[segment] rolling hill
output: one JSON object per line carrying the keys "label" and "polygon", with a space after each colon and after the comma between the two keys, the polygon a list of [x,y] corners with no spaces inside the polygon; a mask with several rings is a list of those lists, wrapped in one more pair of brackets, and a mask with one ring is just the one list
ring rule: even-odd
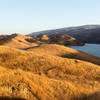
{"label": "rolling hill", "polygon": [[86,61],[91,62],[95,64],[96,64],[100,65],[100,58],[93,56],[83,52],[79,51],[76,50],[71,48],[65,47],[61,45],[53,44],[44,44],[38,47],[35,47],[34,49],[34,47],[26,49],[26,50],[31,51],[35,53],[40,53],[45,54],[45,53],[50,55],[54,55],[65,58],[67,57],[68,58],[77,59]]}
{"label": "rolling hill", "polygon": [[24,49],[27,48],[34,47],[38,46],[42,44],[57,44],[68,45],[66,46],[70,45],[68,46],[75,45],[83,45],[85,44],[76,39],[68,35],[59,35],[61,34],[57,35],[51,35],[49,36],[45,34],[40,35],[36,36],[30,36],[19,34],[13,34],[11,35],[1,35],[0,38],[0,45],[2,45],[15,48],[20,48]]}
{"label": "rolling hill", "polygon": [[[0,38],[0,45],[9,46],[9,47],[18,48],[29,48],[27,47],[37,46],[37,43],[35,41],[35,37],[27,36],[19,34],[13,34],[11,35],[1,35]],[[31,40],[34,41],[32,44]]]}
{"label": "rolling hill", "polygon": [[76,46],[84,45],[84,43],[80,41],[73,37],[66,34],[54,34],[50,35],[44,34],[39,35],[37,36],[37,40],[41,42],[42,45],[43,43],[46,44],[57,44],[69,46],[73,46],[78,45]]}
{"label": "rolling hill", "polygon": [[79,51],[59,45],[53,44],[43,44],[43,45],[25,50],[19,50],[9,47],[4,46],[0,46],[0,91],[1,100],[5,98],[13,100],[16,98],[16,100],[67,100],[100,100],[100,58],[95,57]]}

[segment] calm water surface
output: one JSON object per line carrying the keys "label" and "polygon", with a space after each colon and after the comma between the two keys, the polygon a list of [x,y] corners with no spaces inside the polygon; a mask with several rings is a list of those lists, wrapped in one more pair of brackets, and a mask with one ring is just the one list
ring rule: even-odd
{"label": "calm water surface", "polygon": [[76,49],[87,53],[90,54],[94,55],[95,56],[100,57],[100,45],[98,44],[86,44],[83,46],[71,46],[70,48]]}

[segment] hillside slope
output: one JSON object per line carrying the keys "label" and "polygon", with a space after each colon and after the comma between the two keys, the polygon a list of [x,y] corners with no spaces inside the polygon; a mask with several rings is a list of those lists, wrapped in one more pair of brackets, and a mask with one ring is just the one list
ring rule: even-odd
{"label": "hillside slope", "polygon": [[54,44],[48,44],[50,45],[46,44],[44,44],[38,47],[29,48],[26,50],[31,51],[32,51],[32,52],[40,54],[40,53],[44,54],[53,55],[65,58],[77,59],[89,62],[93,62],[92,63],[100,65],[100,58],[93,56],[83,52],[79,51],[76,50],[71,48],[60,45]]}
{"label": "hillside slope", "polygon": [[31,40],[35,41],[35,38],[30,36],[27,36],[19,34],[11,34],[13,35],[1,36],[0,41],[0,45],[9,46],[9,47],[18,48],[26,48],[34,46],[37,46],[36,42],[33,43],[27,40]]}
{"label": "hillside slope", "polygon": [[[72,58],[66,57],[68,56],[64,57],[61,55],[68,55],[72,52],[73,54],[78,53],[78,51],[58,45],[43,45],[43,46],[35,48],[29,51],[19,50],[13,48],[2,46],[0,46],[0,91],[1,89],[0,94],[3,99],[3,97],[16,98],[20,98],[19,100],[22,98],[28,100],[78,100],[100,100],[100,66],[98,63],[98,65],[91,63],[93,61],[88,62],[84,60],[78,60],[73,56],[70,57]],[[82,57],[86,57],[84,53],[81,52],[78,59],[81,59]],[[96,60],[95,58],[95,62],[96,64]]]}
{"label": "hillside slope", "polygon": [[[17,70],[3,69],[5,68],[0,67],[0,96],[3,96],[1,97],[0,98],[4,98],[4,97],[8,98],[5,100],[9,100],[11,97],[11,100],[62,100],[60,99],[65,100],[65,99],[67,96],[69,100],[73,98],[77,97],[77,95],[79,95],[74,92],[78,91],[71,83],[64,81],[57,80],[48,78],[47,77],[34,74],[33,74],[30,72],[25,72],[19,69]],[[63,91],[66,91],[67,88],[68,91],[67,92],[63,94]],[[12,98],[17,98],[15,99]],[[2,100],[4,99],[0,99],[1,100]],[[70,97],[69,95],[70,93]],[[56,92],[57,91],[59,92]]]}

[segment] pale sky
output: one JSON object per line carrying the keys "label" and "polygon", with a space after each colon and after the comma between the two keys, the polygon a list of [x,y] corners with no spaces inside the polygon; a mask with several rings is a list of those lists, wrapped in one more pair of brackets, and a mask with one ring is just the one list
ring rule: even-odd
{"label": "pale sky", "polygon": [[77,26],[89,24],[100,24],[100,0],[0,0],[0,34],[4,34],[19,33],[25,34],[37,31],[45,30],[50,29],[60,28],[72,26]]}

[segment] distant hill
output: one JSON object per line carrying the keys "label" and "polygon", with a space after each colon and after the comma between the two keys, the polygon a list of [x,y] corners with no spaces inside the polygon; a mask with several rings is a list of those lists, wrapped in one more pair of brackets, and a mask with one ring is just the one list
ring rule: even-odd
{"label": "distant hill", "polygon": [[70,46],[73,45],[73,46],[76,45],[83,45],[85,44],[81,42],[73,37],[66,34],[65,35],[61,34],[55,35],[56,34],[52,35],[54,34],[47,36],[49,35],[43,34],[41,34],[37,36],[32,36],[17,34],[13,34],[11,35],[1,35],[0,38],[0,45],[9,46],[9,47],[18,48],[28,48],[38,46],[42,44],[58,44]]}
{"label": "distant hill", "polygon": [[[29,48],[27,47],[37,46],[37,45],[35,41],[35,37],[27,36],[19,34],[14,34],[10,35],[1,35],[0,38],[0,45],[2,45],[16,48]],[[32,42],[33,42],[33,43],[32,44]]]}
{"label": "distant hill", "polygon": [[78,45],[76,46],[80,45],[84,45],[85,44],[75,38],[66,34],[51,34],[49,35],[45,34],[41,34],[37,36],[37,40],[41,42],[41,43],[48,44],[59,44],[68,46],[72,46],[73,44],[73,46]]}
{"label": "distant hill", "polygon": [[82,42],[87,43],[100,43],[100,25],[83,25],[85,26],[73,27],[65,28],[50,30],[42,31],[38,32],[34,32],[28,35],[35,36],[33,35],[46,34],[50,35],[53,34],[67,34],[73,37],[74,37]]}

